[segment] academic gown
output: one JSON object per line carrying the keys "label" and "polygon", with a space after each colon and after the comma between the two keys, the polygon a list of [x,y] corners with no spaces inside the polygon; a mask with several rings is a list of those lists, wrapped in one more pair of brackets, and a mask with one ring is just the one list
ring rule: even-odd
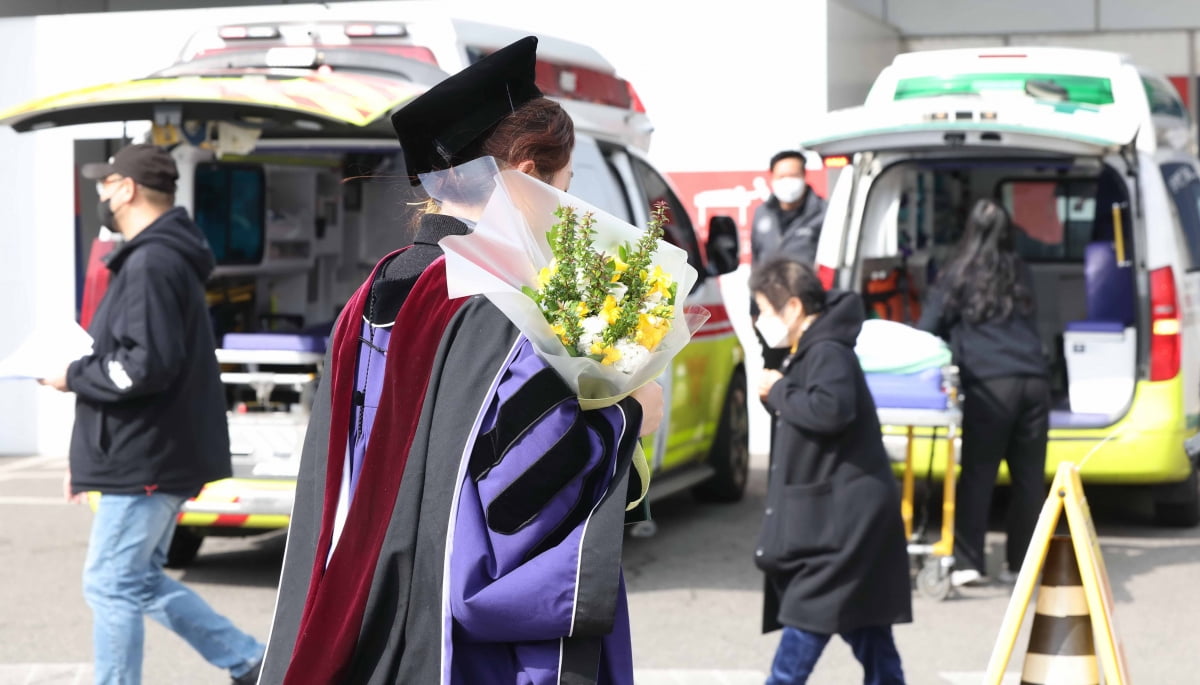
{"label": "academic gown", "polygon": [[[640,405],[630,397],[609,408],[583,412],[570,390],[501,313],[483,297],[448,299],[438,238],[467,229],[451,217],[425,216],[414,245],[385,259],[348,304],[338,322],[306,436],[275,615],[260,683],[443,683],[449,685],[584,683],[632,683],[632,659],[620,555],[626,498],[641,487],[629,465],[641,423]],[[366,322],[395,311],[390,331]]]}

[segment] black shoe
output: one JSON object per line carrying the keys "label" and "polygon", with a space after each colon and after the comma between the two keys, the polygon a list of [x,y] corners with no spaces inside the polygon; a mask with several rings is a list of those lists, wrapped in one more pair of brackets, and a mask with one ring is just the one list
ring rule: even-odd
{"label": "black shoe", "polygon": [[232,685],[257,685],[263,664],[263,659],[260,659],[248,672],[241,676],[232,678]]}

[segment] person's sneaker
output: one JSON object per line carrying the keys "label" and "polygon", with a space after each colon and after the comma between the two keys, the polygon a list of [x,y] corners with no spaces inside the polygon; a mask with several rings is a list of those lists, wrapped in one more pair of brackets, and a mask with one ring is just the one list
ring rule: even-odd
{"label": "person's sneaker", "polygon": [[241,676],[232,678],[232,685],[257,685],[263,664],[263,659],[260,659],[249,671]]}
{"label": "person's sneaker", "polygon": [[950,575],[951,583],[952,587],[974,587],[986,584],[986,578],[977,569],[963,569],[952,571]]}
{"label": "person's sneaker", "polygon": [[1017,574],[1010,570],[1006,564],[999,571],[996,576],[997,582],[1004,585],[1015,585]]}

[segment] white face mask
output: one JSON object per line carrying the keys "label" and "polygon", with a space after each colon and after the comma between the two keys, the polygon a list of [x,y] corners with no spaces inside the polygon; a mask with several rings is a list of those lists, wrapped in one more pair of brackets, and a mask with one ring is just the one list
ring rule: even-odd
{"label": "white face mask", "polygon": [[790,176],[775,179],[772,184],[772,191],[776,198],[782,203],[792,203],[798,201],[803,194],[806,188],[806,183],[803,178]]}
{"label": "white face mask", "polygon": [[765,342],[770,348],[779,349],[788,347],[790,343],[788,326],[777,316],[773,315],[761,314],[755,322],[755,326]]}

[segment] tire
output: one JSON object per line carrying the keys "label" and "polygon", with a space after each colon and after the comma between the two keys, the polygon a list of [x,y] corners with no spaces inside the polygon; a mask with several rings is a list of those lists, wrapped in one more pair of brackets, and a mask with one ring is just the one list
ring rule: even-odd
{"label": "tire", "polygon": [[183,568],[191,564],[197,556],[204,537],[198,533],[191,527],[176,527],[169,548],[165,565],[169,568]]}
{"label": "tire", "polygon": [[738,368],[732,377],[726,397],[719,426],[709,457],[709,462],[716,473],[708,480],[694,488],[693,493],[701,501],[730,503],[739,501],[743,497],[749,473],[749,448],[748,444],[749,426],[746,379],[743,369]]}
{"label": "tire", "polygon": [[1188,478],[1180,483],[1159,487],[1154,495],[1154,522],[1162,526],[1183,528],[1194,527],[1200,523],[1200,480],[1194,465]]}

